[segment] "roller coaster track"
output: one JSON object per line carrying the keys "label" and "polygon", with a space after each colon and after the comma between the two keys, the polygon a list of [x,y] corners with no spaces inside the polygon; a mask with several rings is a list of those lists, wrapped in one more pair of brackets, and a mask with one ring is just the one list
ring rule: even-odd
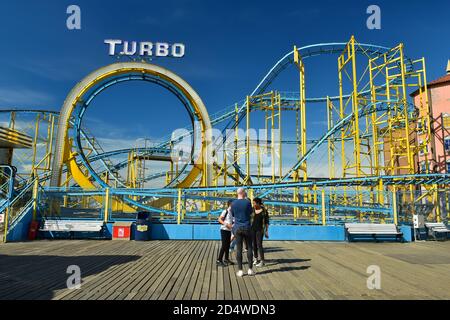
{"label": "roller coaster track", "polygon": [[[374,112],[388,110],[388,102],[374,105],[368,105],[362,108],[357,115],[351,114],[340,121],[320,139],[311,141],[312,146],[302,158],[275,184],[256,185],[248,187],[267,191],[261,195],[265,196],[275,189],[285,188],[291,185],[304,186],[313,184],[318,185],[356,183],[371,183],[379,177],[369,177],[353,179],[304,181],[300,182],[287,182],[291,177],[293,172],[300,168],[317,149],[330,137],[350,123],[355,116],[359,117]],[[90,163],[100,160],[105,169],[120,185],[124,186],[123,181],[116,177],[117,171],[126,166],[127,160],[115,165],[108,159],[118,154],[124,154],[134,150],[143,156],[167,158],[171,155],[169,147],[173,142],[192,134],[194,130],[188,130],[188,134],[169,138],[151,148],[131,148],[104,152],[102,148],[88,137],[88,133],[84,132],[77,123],[79,133],[93,151],[94,155],[84,159],[82,164],[89,169],[84,162]],[[227,121],[222,133],[226,135],[228,129],[235,129],[246,116],[246,102],[240,101],[236,112],[236,106],[229,107],[215,114],[209,122],[214,125]],[[293,63],[294,50],[284,56],[275,64],[249,96],[256,96],[264,93],[281,72]],[[335,54],[343,51],[347,43],[329,43],[325,44],[318,44],[299,48],[300,56],[305,59],[323,54]],[[390,49],[384,47],[367,44],[361,44],[355,49],[359,53],[368,54],[375,56],[388,52]],[[282,103],[295,103],[299,100],[298,93],[280,92]],[[232,190],[232,187],[199,188],[182,186],[186,191],[207,190],[219,191],[224,190]],[[174,183],[186,170],[182,169],[177,177],[169,184],[167,188],[161,189],[162,195],[166,195],[166,192],[172,192],[179,189],[174,187]],[[232,164],[241,177],[247,176],[237,163]],[[307,98],[308,102],[325,102],[327,98]],[[140,191],[135,189],[126,191],[126,195],[137,195]],[[126,202],[139,207],[144,207],[133,200],[127,198]],[[162,172],[147,177],[151,179],[162,177]],[[44,110],[23,110],[23,112],[48,112]],[[143,206],[152,211],[164,212],[160,209]],[[430,174],[422,178],[427,181],[434,179]],[[222,138],[216,146],[220,148],[226,139]],[[412,64],[407,62],[407,70],[411,70]],[[365,95],[369,93],[368,89],[361,94]],[[330,97],[329,100],[335,100],[339,97]],[[157,193],[158,188],[151,191]],[[291,141],[292,145],[299,142]]]}
{"label": "roller coaster track", "polygon": [[[274,65],[250,94],[249,96],[261,95],[279,75],[282,72],[289,66],[294,64],[294,49],[284,56]],[[345,48],[348,43],[321,43],[302,47],[298,49],[302,59],[306,59],[324,54],[340,54]],[[238,108],[239,117],[236,123],[234,120],[234,116],[236,115],[235,106],[229,107],[216,117],[217,121],[215,124],[233,118],[233,121],[230,121],[225,127],[223,134],[226,129],[233,129],[241,122],[245,115],[246,108],[245,101],[241,100],[241,104]],[[370,44],[361,44],[355,50],[360,53],[375,55],[386,53],[390,50],[389,48]],[[287,92],[281,92],[281,99],[287,101],[297,101],[299,96],[295,97],[295,94]],[[327,97],[322,97],[318,98],[308,98],[306,102],[322,102],[327,100]],[[168,146],[173,140],[168,139],[156,146]],[[190,132],[176,138],[180,139],[193,133],[192,131],[188,130]],[[336,100],[340,97],[328,97],[332,100]],[[364,94],[370,94],[369,89]]]}
{"label": "roller coaster track", "polygon": [[[356,116],[361,117],[378,112],[385,112],[391,109],[396,101],[382,101],[384,102],[371,103],[359,109],[357,114],[351,113],[337,123],[334,127],[327,131],[285,175],[278,183],[259,186],[266,191],[259,195],[262,199],[280,188],[286,188],[292,186],[330,185],[332,182],[335,185],[345,185],[350,183],[354,186],[358,179],[349,179],[333,180],[330,184],[330,180],[289,183],[285,183],[298,168],[326,141],[335,134],[350,124]],[[430,175],[424,175],[423,177],[419,176],[414,176],[414,180],[418,179],[423,179],[424,181],[441,182],[449,181],[449,176],[438,175],[434,176]],[[219,188],[187,188],[186,191],[190,192],[201,191],[211,191],[230,190],[230,187]],[[363,177],[359,182],[361,185],[369,183],[377,183],[380,177]],[[352,208],[355,210],[379,210],[384,211],[389,209],[383,208],[376,208],[372,205],[371,208],[357,207]],[[193,198],[216,201],[223,198],[194,196]],[[397,181],[395,177],[383,177],[386,184]],[[170,211],[160,211],[156,208],[148,206],[144,206],[147,210],[161,212],[168,214]],[[165,191],[161,190],[159,192],[163,192],[160,196],[168,197],[167,192],[173,192],[175,191],[166,189]],[[157,196],[159,190],[152,190],[151,198]],[[135,196],[141,193],[137,190],[133,190],[131,194]],[[414,111],[414,106],[408,104],[406,107]],[[257,189],[258,186],[250,186],[251,189]],[[141,191],[145,193],[149,191]],[[269,201],[271,204],[276,204]],[[148,197],[147,195],[144,199]]]}
{"label": "roller coaster track", "polygon": [[[229,137],[231,130],[236,128],[246,116],[246,103],[243,101],[237,111],[233,108],[229,107],[228,111],[221,112],[215,123],[221,122],[226,120],[230,120],[225,126],[222,132],[222,137],[213,143],[217,148],[221,148],[223,144]],[[262,80],[252,92],[250,96],[260,95],[265,92],[270,85],[277,77],[281,72],[294,63],[294,50],[284,56],[273,66]],[[322,43],[303,47],[298,49],[300,56],[304,59],[325,54],[334,54],[341,53],[345,48],[348,43]],[[356,52],[368,55],[377,56],[389,52],[390,48],[368,44],[360,44],[355,48]],[[192,130],[186,130],[186,133],[173,139],[169,139],[157,145],[159,147],[166,147],[175,142],[179,141],[187,136],[192,135]],[[281,92],[281,100],[287,102],[294,102],[300,99],[293,94],[285,92]],[[336,97],[306,98],[307,102],[322,102],[328,99],[333,100],[340,99],[337,95]],[[231,164],[241,177],[244,179],[247,175],[237,163]],[[406,58],[406,68],[407,72],[411,72],[414,68],[411,59]],[[361,91],[361,95],[370,95],[370,89]],[[380,86],[377,90],[382,90],[384,86]],[[343,98],[350,97],[350,93]],[[224,169],[228,172],[228,168]],[[394,84],[397,81],[393,80]]]}
{"label": "roller coaster track", "polygon": [[[371,103],[365,106],[358,110],[358,114],[352,113],[348,115],[337,123],[334,127],[329,130],[312,146],[282,178],[280,182],[284,182],[290,178],[294,172],[298,170],[319,147],[326,141],[335,134],[347,126],[353,121],[355,117],[361,117],[372,113],[389,111],[393,103],[397,101],[382,101],[384,102]],[[271,192],[267,190],[267,192],[261,195],[262,198],[266,196]],[[410,106],[413,108],[415,106]]]}
{"label": "roller coaster track", "polygon": [[[101,156],[103,154],[107,154],[96,140],[89,133],[84,127],[80,131],[81,136],[95,155],[91,157],[96,160],[92,161],[100,161],[104,168],[106,173],[108,172],[112,178],[118,182],[120,186],[125,186],[124,182],[118,178],[114,172],[114,166],[109,159],[104,159],[108,157],[107,155]],[[59,117],[59,112],[50,110],[36,109],[38,110],[28,109],[18,109],[6,109],[0,110],[0,114],[9,113],[13,112],[23,114],[50,114]],[[39,178],[40,181],[45,181],[50,179],[50,174],[46,173],[42,173]],[[72,126],[74,121],[71,121]]]}
{"label": "roller coaster track", "polygon": [[[294,50],[284,56],[273,66],[262,80],[252,92],[250,96],[262,94],[279,74],[289,66],[293,64],[293,58]],[[228,120],[233,119],[227,123],[222,133],[227,134],[226,130],[235,128],[245,117],[245,101],[239,101],[240,106],[237,111],[238,115],[237,121],[234,120],[236,113],[236,109],[235,105],[218,112],[212,116],[211,125],[215,125]],[[80,129],[80,133],[87,142],[88,145],[98,157],[89,158],[88,161],[92,161],[100,160],[105,169],[110,175],[119,185],[124,186],[124,182],[119,179],[114,172],[126,165],[125,161],[116,166],[112,166],[110,161],[103,160],[114,153],[106,153],[89,139],[87,133]],[[325,54],[334,54],[341,53],[347,44],[345,43],[322,43],[303,47],[298,49],[303,60],[304,59]],[[377,55],[389,51],[389,48],[368,44],[362,44],[356,48],[357,52],[366,54]],[[187,134],[181,135],[174,139],[169,138],[154,147],[158,148],[167,148],[172,143],[192,134],[194,130],[187,130]],[[283,102],[294,103],[298,100],[298,94],[290,92],[281,92],[281,98]],[[234,168],[243,179],[246,175],[238,164],[232,164]],[[180,171],[179,176],[173,179],[178,181],[188,167],[186,164]],[[328,98],[308,98],[307,101],[314,102],[324,101]],[[36,110],[21,110],[21,112],[36,112]],[[218,148],[222,146],[223,141],[219,141]],[[332,101],[339,97],[330,97]],[[173,180],[168,186],[173,186]],[[60,115],[57,111],[52,113]],[[48,112],[44,110],[37,110],[43,112]],[[104,153],[104,157],[98,156]]]}

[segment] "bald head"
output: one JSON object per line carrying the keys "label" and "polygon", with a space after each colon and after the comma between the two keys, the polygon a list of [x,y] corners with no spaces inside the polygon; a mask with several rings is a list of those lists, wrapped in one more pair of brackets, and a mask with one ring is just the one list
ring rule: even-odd
{"label": "bald head", "polygon": [[242,199],[246,198],[246,192],[244,188],[238,188],[237,191],[237,195],[238,199]]}

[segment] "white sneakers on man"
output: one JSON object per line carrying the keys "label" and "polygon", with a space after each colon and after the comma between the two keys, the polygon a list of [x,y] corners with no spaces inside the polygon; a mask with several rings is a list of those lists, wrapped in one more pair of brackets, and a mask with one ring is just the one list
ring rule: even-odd
{"label": "white sneakers on man", "polygon": [[[249,276],[253,276],[257,273],[252,269],[248,269],[247,275]],[[235,274],[239,277],[243,277],[244,274],[242,270],[240,270]]]}

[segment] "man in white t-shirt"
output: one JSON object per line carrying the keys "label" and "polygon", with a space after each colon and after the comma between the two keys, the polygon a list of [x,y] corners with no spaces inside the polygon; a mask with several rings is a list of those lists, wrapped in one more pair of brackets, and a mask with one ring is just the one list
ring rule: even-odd
{"label": "man in white t-shirt", "polygon": [[[229,252],[231,240],[231,233],[233,222],[233,218],[232,214],[230,210],[231,208],[232,200],[227,201],[227,207],[223,211],[219,217],[218,220],[221,225],[220,229],[221,235],[221,239],[222,243],[221,247],[217,261],[217,264],[221,266],[225,266],[233,264],[229,259]],[[225,259],[223,259],[225,255]]]}

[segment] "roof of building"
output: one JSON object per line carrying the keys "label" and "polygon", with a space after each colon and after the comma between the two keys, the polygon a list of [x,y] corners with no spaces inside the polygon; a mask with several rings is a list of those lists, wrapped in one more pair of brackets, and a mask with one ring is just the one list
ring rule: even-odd
{"label": "roof of building", "polygon": [[[447,69],[446,67],[447,74],[433,81],[428,83],[428,88],[430,88],[441,85],[442,84],[450,82],[450,59],[448,62]],[[412,97],[418,94],[419,90],[417,90],[410,94]]]}
{"label": "roof of building", "polygon": [[450,81],[450,73],[437,79],[429,83],[428,86],[432,86],[437,85],[448,82]]}
{"label": "roof of building", "polygon": [[0,148],[31,148],[32,146],[32,138],[29,136],[23,133],[16,130],[0,126]]}

